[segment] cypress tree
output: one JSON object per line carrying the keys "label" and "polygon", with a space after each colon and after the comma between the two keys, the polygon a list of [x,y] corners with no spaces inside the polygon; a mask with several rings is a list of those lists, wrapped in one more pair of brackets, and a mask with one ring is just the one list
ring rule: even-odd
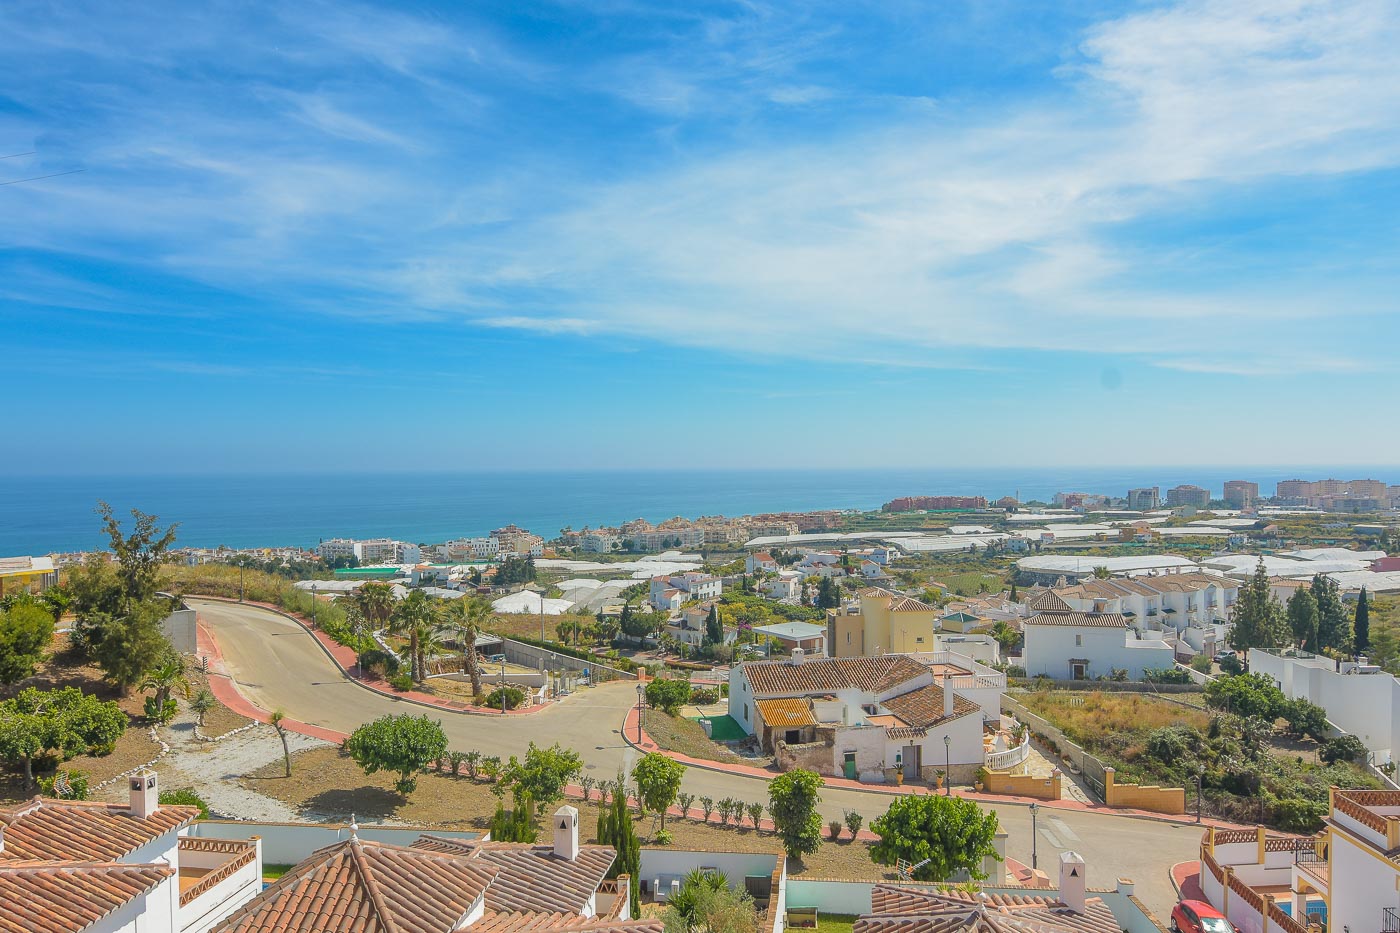
{"label": "cypress tree", "polygon": [[628,808],[623,778],[619,775],[610,803],[602,806],[598,824],[598,840],[600,844],[613,846],[616,856],[607,874],[607,878],[615,878],[624,873],[629,875],[632,916],[640,916],[639,896],[640,878],[640,846]]}
{"label": "cypress tree", "polygon": [[1318,650],[1331,649],[1344,652],[1352,650],[1352,628],[1336,583],[1332,578],[1318,573],[1311,582],[1311,590],[1318,607]]}
{"label": "cypress tree", "polygon": [[1291,636],[1280,603],[1271,593],[1267,572],[1261,558],[1251,579],[1242,589],[1231,616],[1232,626],[1228,639],[1229,646],[1238,651],[1246,651],[1251,648],[1274,648],[1286,643]]}
{"label": "cypress tree", "polygon": [[717,606],[712,604],[706,622],[706,629],[703,641],[709,644],[722,644],[724,639],[723,629],[718,614]]}
{"label": "cypress tree", "polygon": [[1359,653],[1370,649],[1369,633],[1369,607],[1367,590],[1364,586],[1360,592],[1356,608],[1354,624],[1354,632],[1355,648]]}
{"label": "cypress tree", "polygon": [[1317,652],[1318,616],[1318,609],[1316,601],[1307,587],[1299,587],[1287,602],[1287,619],[1296,645],[1308,651]]}

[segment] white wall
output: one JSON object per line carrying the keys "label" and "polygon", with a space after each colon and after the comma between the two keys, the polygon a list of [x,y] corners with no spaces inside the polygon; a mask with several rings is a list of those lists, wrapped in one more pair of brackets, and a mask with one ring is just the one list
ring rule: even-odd
{"label": "white wall", "polygon": [[178,879],[172,876],[144,894],[128,902],[86,929],[84,933],[179,933],[177,923],[179,890]]}
{"label": "white wall", "polygon": [[[1163,642],[1136,639],[1130,630],[1090,626],[1066,626],[1029,624],[1024,627],[1025,638],[1023,661],[1028,677],[1044,674],[1057,679],[1069,679],[1071,675],[1070,658],[1089,659],[1087,677],[1108,676],[1113,669],[1127,669],[1129,679],[1140,680],[1146,668],[1170,668],[1175,662],[1173,649]],[[1076,645],[1076,636],[1080,636],[1080,643]]]}
{"label": "white wall", "polygon": [[1334,661],[1324,658],[1287,658],[1253,649],[1249,653],[1249,670],[1269,676],[1289,698],[1306,698],[1325,709],[1329,720],[1339,729],[1358,737],[1374,755],[1377,762],[1382,763],[1400,753],[1400,681],[1387,674],[1337,674]]}
{"label": "white wall", "polygon": [[[264,823],[240,821],[203,820],[190,825],[185,834],[197,838],[248,839],[258,835],[262,841],[262,861],[267,864],[295,864],[319,849],[349,837],[345,824]],[[358,834],[363,839],[409,847],[423,833],[452,838],[472,839],[480,837],[481,833],[430,829],[361,825]]]}
{"label": "white wall", "polygon": [[1341,832],[1333,832],[1330,853],[1330,911],[1327,924],[1330,930],[1349,929],[1358,933],[1379,930],[1383,907],[1400,908],[1400,895],[1396,887],[1400,871],[1391,863],[1350,840]]}

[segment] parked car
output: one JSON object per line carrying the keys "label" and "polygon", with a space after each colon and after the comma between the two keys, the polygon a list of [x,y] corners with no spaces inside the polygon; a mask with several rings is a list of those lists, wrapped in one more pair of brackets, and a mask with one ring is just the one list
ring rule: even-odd
{"label": "parked car", "polygon": [[1240,933],[1239,929],[1231,924],[1221,913],[1208,903],[1197,900],[1183,900],[1171,911],[1170,926],[1173,933]]}

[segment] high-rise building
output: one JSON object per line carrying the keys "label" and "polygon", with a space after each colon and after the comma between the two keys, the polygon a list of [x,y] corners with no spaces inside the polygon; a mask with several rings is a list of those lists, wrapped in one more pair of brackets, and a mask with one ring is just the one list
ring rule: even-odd
{"label": "high-rise building", "polygon": [[1127,496],[1127,507],[1132,510],[1147,511],[1159,508],[1161,504],[1159,487],[1144,487],[1146,488],[1129,489]]}
{"label": "high-rise building", "polygon": [[1239,509],[1246,509],[1254,507],[1259,497],[1259,488],[1257,483],[1248,481],[1226,481],[1223,486],[1223,499],[1230,508]]}
{"label": "high-rise building", "polygon": [[1203,509],[1209,507],[1210,495],[1208,490],[1198,486],[1187,484],[1183,484],[1169,489],[1167,493],[1166,505],[1172,507],[1191,506]]}

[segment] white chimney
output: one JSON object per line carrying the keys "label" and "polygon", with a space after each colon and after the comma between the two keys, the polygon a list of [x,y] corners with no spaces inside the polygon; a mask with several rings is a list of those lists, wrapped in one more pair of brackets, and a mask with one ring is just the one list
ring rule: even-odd
{"label": "white chimney", "polygon": [[572,862],[576,860],[579,852],[578,811],[570,805],[564,805],[557,810],[553,817],[554,829],[554,851],[556,856]]}
{"label": "white chimney", "polygon": [[0,824],[0,854],[3,854],[4,850],[4,828],[3,824]]}
{"label": "white chimney", "polygon": [[129,784],[130,791],[129,810],[133,816],[144,820],[159,809],[157,773],[148,769],[143,769],[130,777]]}
{"label": "white chimney", "polygon": [[800,665],[803,663],[805,656],[805,651],[801,648],[794,648],[791,653],[791,664],[796,665]]}
{"label": "white chimney", "polygon": [[945,718],[952,718],[954,709],[954,695],[948,683],[948,676],[945,672],[942,683],[943,693],[943,714]]}
{"label": "white chimney", "polygon": [[1060,856],[1059,899],[1067,908],[1082,915],[1085,911],[1086,889],[1086,868],[1084,858],[1075,851],[1064,851]]}

